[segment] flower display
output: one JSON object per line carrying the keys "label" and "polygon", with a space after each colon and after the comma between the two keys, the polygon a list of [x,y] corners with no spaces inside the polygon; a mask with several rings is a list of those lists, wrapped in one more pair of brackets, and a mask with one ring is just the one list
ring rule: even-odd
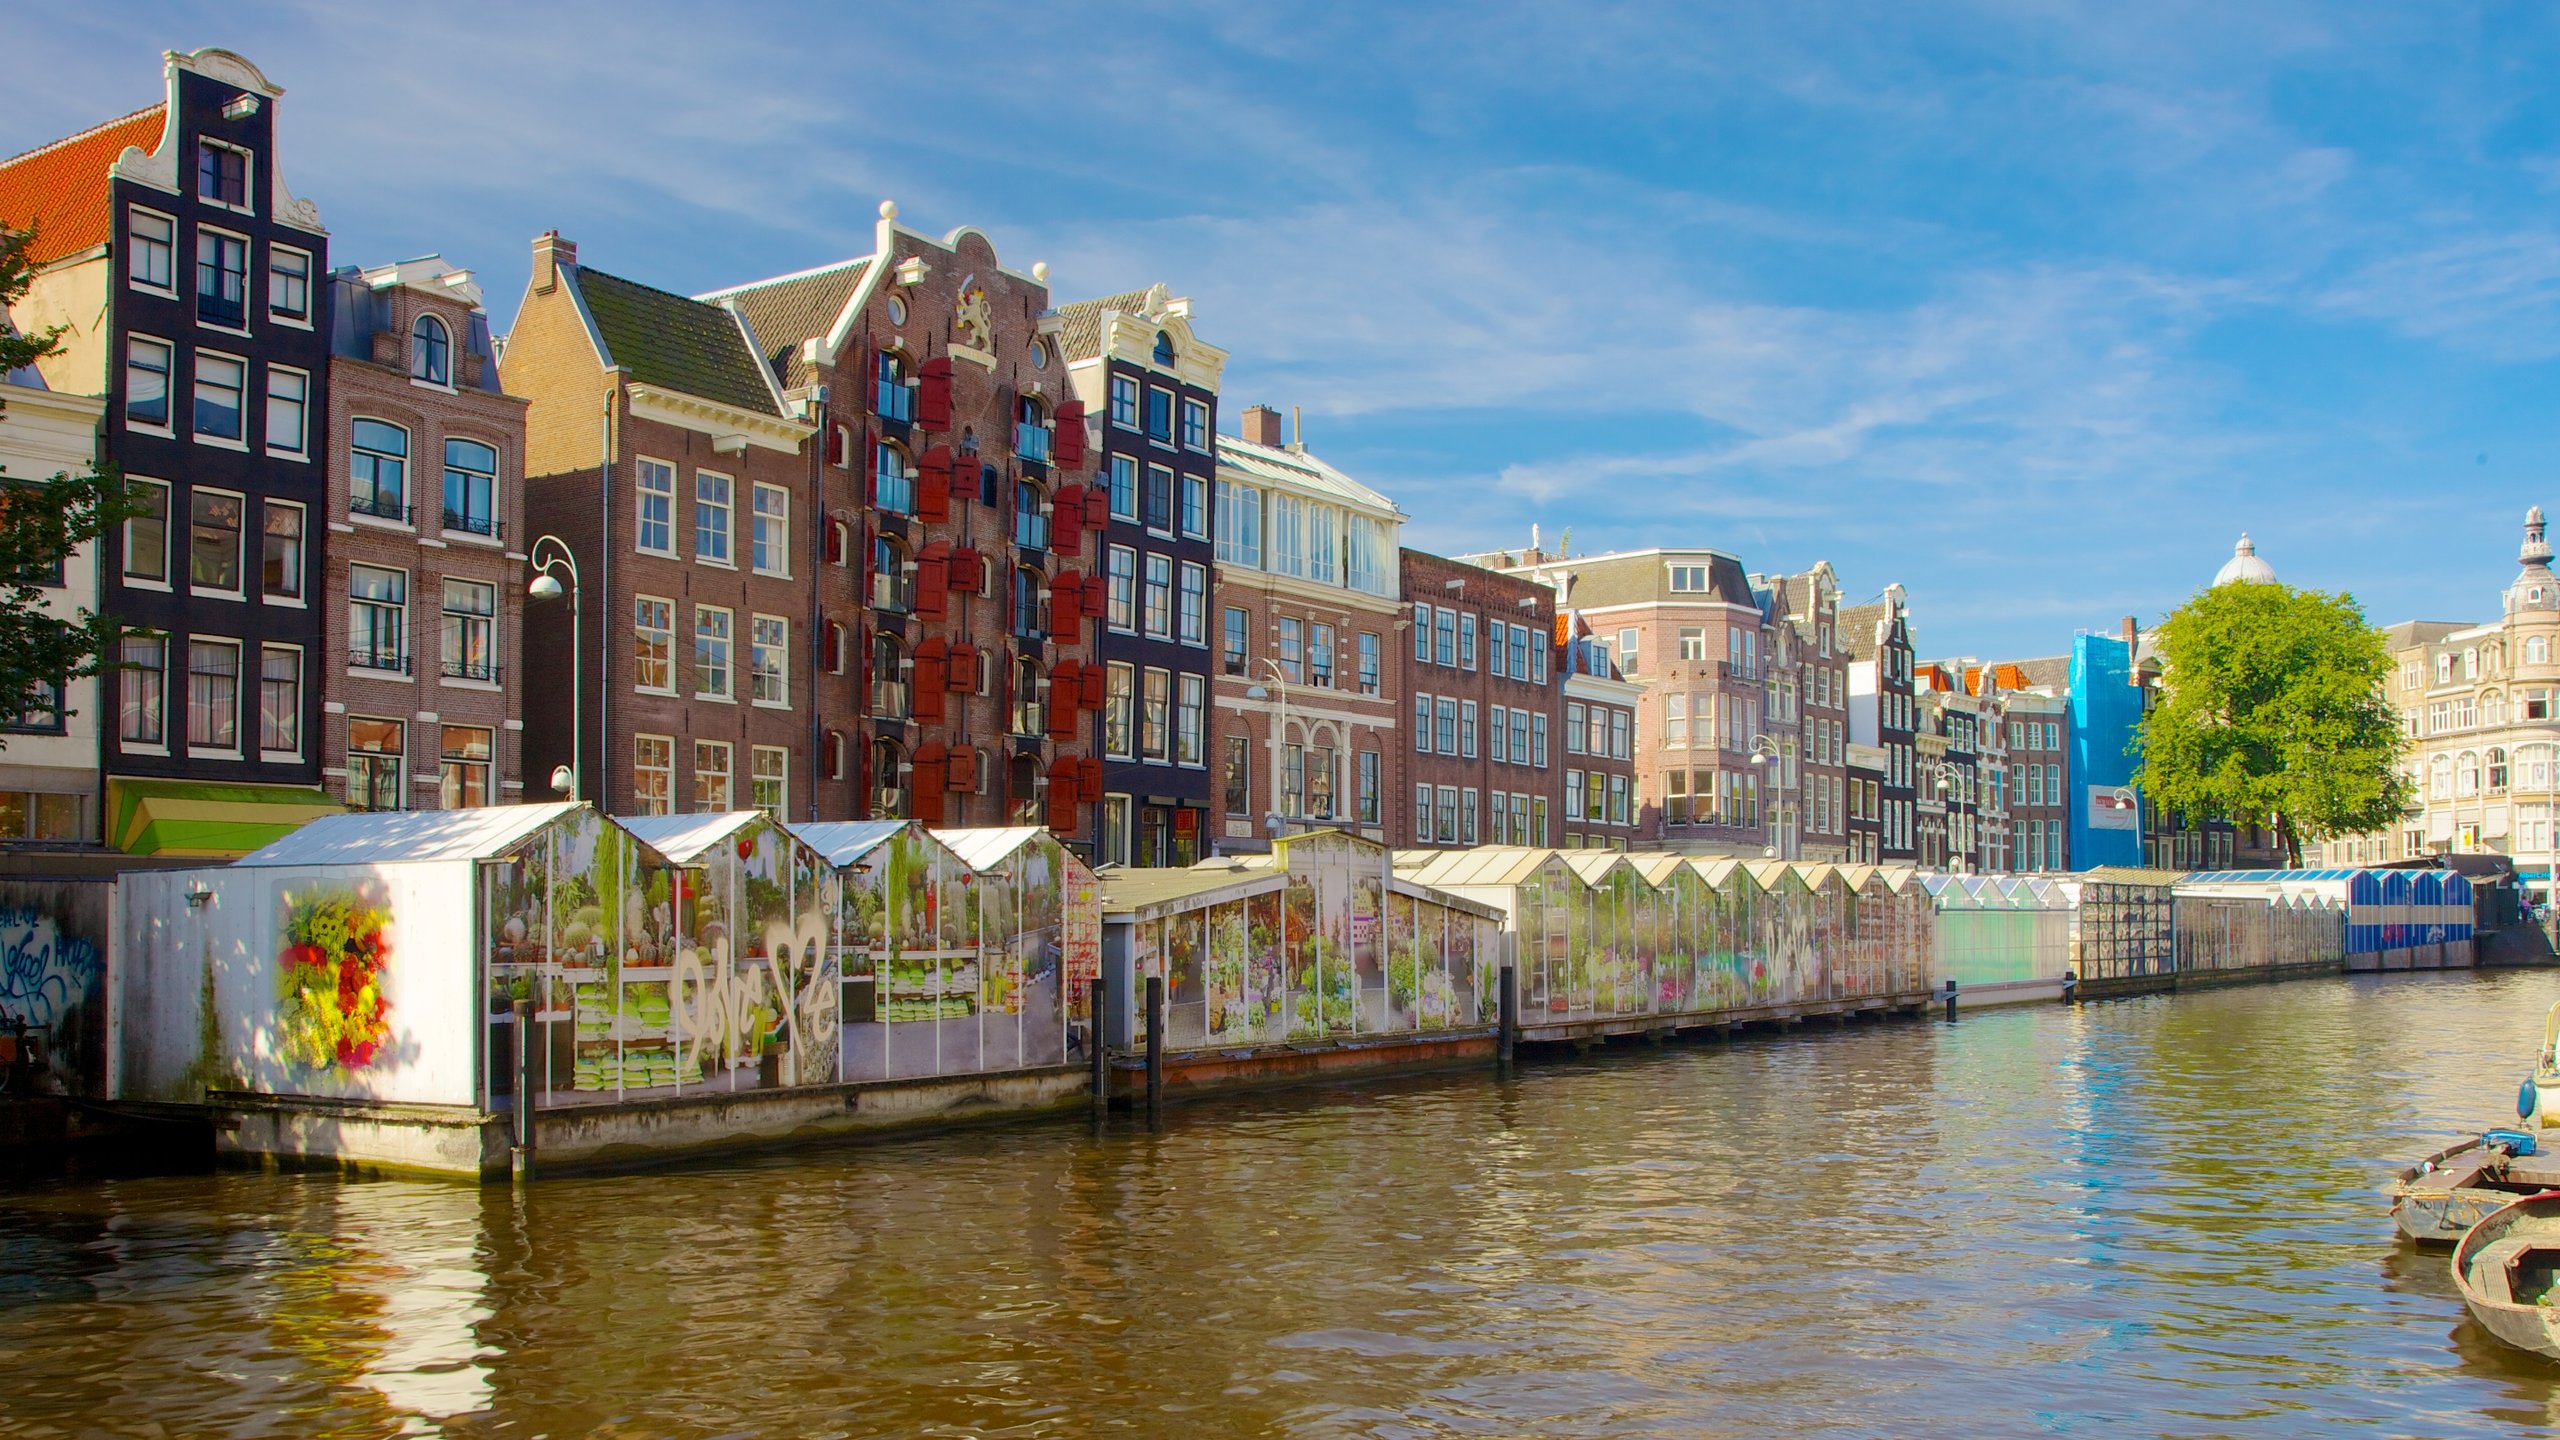
{"label": "flower display", "polygon": [[373,1064],[389,1040],[391,1008],[384,994],[384,978],[390,955],[387,910],[348,888],[312,891],[291,899],[280,942],[278,1023],[280,1050],[287,1061],[308,1071],[363,1069]]}

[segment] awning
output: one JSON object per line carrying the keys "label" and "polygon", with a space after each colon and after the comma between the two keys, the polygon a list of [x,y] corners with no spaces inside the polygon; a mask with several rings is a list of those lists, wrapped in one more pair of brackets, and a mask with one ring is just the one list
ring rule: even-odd
{"label": "awning", "polygon": [[109,842],[126,853],[231,859],[259,850],[317,817],[345,813],[345,806],[317,788],[122,778],[108,779],[106,833]]}

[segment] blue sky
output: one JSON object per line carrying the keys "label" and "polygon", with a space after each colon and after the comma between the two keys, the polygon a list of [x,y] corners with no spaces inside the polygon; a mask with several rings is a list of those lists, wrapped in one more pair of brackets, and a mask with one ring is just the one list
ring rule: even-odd
{"label": "blue sky", "polygon": [[512,316],[533,234],[556,226],[599,268],[695,292],[863,252],[883,196],[923,230],[979,225],[1014,265],[1047,259],[1061,300],[1166,282],[1230,356],[1225,405],[1302,406],[1314,448],[1403,503],[1410,544],[1444,551],[1525,544],[1533,522],[1582,550],[1707,543],[1768,571],[1832,561],[1854,601],[1904,582],[1929,653],[2048,654],[2129,612],[2150,621],[2207,580],[2244,528],[2287,581],[2356,592],[2374,620],[2486,617],[2509,574],[2523,509],[2556,499],[2551,400],[2560,371],[2560,23],[2538,8],[2319,4],[1561,5],[680,5],[111,5],[13,20],[9,152],[156,99],[161,48],[234,47],[285,87],[286,175],[330,223],[336,260],[369,263],[435,250],[482,273],[501,330]]}

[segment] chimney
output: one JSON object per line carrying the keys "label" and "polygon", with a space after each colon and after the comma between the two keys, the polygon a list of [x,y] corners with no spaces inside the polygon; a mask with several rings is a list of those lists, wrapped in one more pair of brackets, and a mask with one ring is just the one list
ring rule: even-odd
{"label": "chimney", "polygon": [[550,293],[558,283],[558,267],[563,264],[575,267],[577,260],[577,250],[574,242],[563,238],[557,230],[550,230],[537,237],[533,243],[533,280],[536,293]]}
{"label": "chimney", "polygon": [[2127,650],[2128,682],[2139,688],[2141,682],[2136,663],[2138,651],[2138,629],[2135,617],[2125,615],[2121,622],[2122,638]]}
{"label": "chimney", "polygon": [[1251,443],[1276,448],[1280,447],[1283,441],[1280,415],[1275,408],[1264,405],[1255,405],[1243,410],[1241,418],[1241,437]]}

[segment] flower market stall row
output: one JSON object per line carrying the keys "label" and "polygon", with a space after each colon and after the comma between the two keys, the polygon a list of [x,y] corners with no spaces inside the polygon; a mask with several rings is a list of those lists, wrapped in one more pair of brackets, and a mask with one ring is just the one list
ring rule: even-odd
{"label": "flower market stall row", "polygon": [[1960,1005],[1977,1006],[2053,999],[2062,996],[2071,966],[2075,902],[2066,881],[2030,876],[1960,876],[1929,873],[1920,881],[1933,900],[1935,933],[1935,976],[1941,987],[1952,981]]}
{"label": "flower market stall row", "polygon": [[2475,963],[2472,944],[2476,898],[2471,880],[2460,873],[2429,869],[2335,868],[2315,870],[2206,871],[2185,877],[2178,892],[2183,896],[2215,893],[2318,902],[2343,911],[2344,929],[2340,945],[2349,969],[2464,968]]}

